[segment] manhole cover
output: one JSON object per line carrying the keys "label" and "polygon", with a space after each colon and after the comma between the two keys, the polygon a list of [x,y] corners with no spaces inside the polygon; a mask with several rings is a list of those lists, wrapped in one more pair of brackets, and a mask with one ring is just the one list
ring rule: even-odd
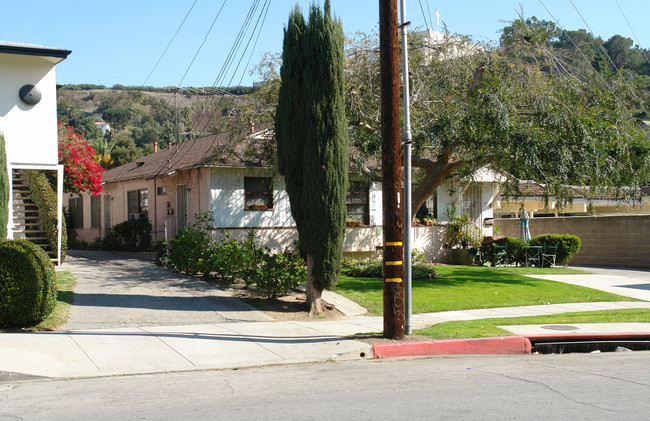
{"label": "manhole cover", "polygon": [[566,330],[578,330],[579,328],[574,326],[566,325],[548,325],[544,326],[541,326],[542,329],[553,330],[563,331]]}

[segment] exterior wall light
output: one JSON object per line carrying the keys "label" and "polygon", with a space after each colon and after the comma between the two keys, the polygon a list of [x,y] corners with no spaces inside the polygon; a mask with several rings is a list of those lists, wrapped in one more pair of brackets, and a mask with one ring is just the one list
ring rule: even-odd
{"label": "exterior wall light", "polygon": [[35,105],[39,103],[42,97],[41,92],[37,87],[31,84],[28,84],[21,87],[19,93],[21,100],[25,103],[29,105]]}

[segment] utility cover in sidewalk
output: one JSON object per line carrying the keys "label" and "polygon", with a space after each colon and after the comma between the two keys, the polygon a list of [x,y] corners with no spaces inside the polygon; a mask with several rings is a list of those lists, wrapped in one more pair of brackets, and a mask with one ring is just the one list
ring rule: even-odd
{"label": "utility cover in sidewalk", "polygon": [[553,330],[561,331],[568,330],[579,330],[579,327],[572,326],[568,325],[544,325],[546,326],[541,326],[542,329]]}

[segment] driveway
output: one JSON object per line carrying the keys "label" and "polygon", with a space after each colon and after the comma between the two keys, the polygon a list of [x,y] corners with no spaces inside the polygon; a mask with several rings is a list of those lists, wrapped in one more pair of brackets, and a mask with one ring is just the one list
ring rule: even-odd
{"label": "driveway", "polygon": [[584,271],[588,273],[584,275],[531,275],[532,277],[556,281],[588,287],[645,301],[650,301],[650,270],[645,269],[623,268],[593,267],[584,267],[570,266],[572,268]]}
{"label": "driveway", "polygon": [[272,319],[237,298],[231,297],[228,293],[198,279],[184,276],[156,266],[151,262],[125,257],[105,252],[87,251],[69,251],[66,260],[59,270],[70,271],[77,282],[68,321],[61,326],[61,330],[95,329],[149,326],[171,326],[249,321],[268,321]]}

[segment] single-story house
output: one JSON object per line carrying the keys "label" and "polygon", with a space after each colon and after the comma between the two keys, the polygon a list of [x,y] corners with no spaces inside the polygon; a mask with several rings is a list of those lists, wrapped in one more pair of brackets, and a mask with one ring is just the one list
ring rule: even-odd
{"label": "single-story house", "polygon": [[594,214],[599,215],[606,215],[626,213],[631,214],[650,214],[650,195],[641,188],[641,203],[625,203],[616,199],[615,191],[600,193],[591,198],[590,187],[565,186],[571,197],[570,203],[563,204],[552,196],[545,200],[545,185],[532,181],[519,181],[519,193],[510,197],[501,196],[496,202],[495,213],[496,218],[518,218],[521,205],[524,205],[530,217],[585,216]]}
{"label": "single-story house", "polygon": [[[260,132],[250,136],[251,143],[233,143],[227,133],[223,133],[189,140],[162,150],[155,148],[153,153],[138,160],[104,172],[104,193],[98,197],[68,195],[69,212],[80,239],[91,241],[104,236],[111,226],[130,219],[147,218],[152,222],[154,240],[169,240],[181,229],[195,222],[195,215],[200,212],[211,212],[214,228],[228,230],[236,238],[242,238],[253,228],[264,246],[277,249],[289,247],[298,239],[283,176],[248,147],[266,132]],[[361,221],[360,226],[347,228],[344,249],[346,253],[362,256],[372,254],[382,245],[382,198],[381,183],[351,177],[348,199],[348,218]],[[451,180],[439,188],[438,194],[429,199],[429,210],[440,221],[445,221],[445,208],[455,206],[467,212],[479,227],[484,228],[487,235],[491,234],[492,204],[499,187],[494,173],[486,170],[476,174],[472,183]],[[442,226],[425,227],[414,227],[414,247],[424,252],[429,259],[442,260]]]}
{"label": "single-story house", "polygon": [[[21,43],[0,41],[0,123],[0,132],[5,138],[8,173],[11,180],[10,190],[9,218],[7,230],[9,239],[26,238],[38,244],[48,251],[58,265],[61,260],[61,231],[63,192],[63,166],[58,164],[56,77],[55,66],[66,58],[72,51],[61,49]],[[58,223],[56,244],[48,239],[42,224],[39,212],[31,197],[31,193],[23,178],[24,170],[52,171],[57,173],[58,187],[57,219]]]}

